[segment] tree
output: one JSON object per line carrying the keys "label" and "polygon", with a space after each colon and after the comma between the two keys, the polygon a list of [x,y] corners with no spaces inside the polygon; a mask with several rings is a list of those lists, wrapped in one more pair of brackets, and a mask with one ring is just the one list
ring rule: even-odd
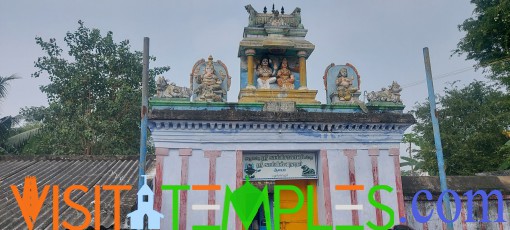
{"label": "tree", "polygon": [[471,3],[475,5],[474,13],[473,17],[467,19],[459,26],[459,30],[466,32],[465,37],[458,43],[457,48],[453,53],[460,54],[466,54],[468,59],[477,61],[481,67],[487,67],[488,72],[490,77],[497,80],[504,85],[510,87],[510,1],[506,0],[499,1],[491,0],[471,0]]}
{"label": "tree", "polygon": [[424,164],[424,161],[421,161],[414,158],[403,156],[401,156],[401,159],[404,161],[400,163],[400,167],[403,167],[408,166],[412,168],[409,170],[402,170],[401,172],[403,176],[420,176],[421,174],[422,168]]}
{"label": "tree", "polygon": [[8,86],[10,81],[17,79],[19,79],[19,77],[15,75],[10,75],[12,76],[4,77],[0,76],[0,100],[7,96],[7,87]]}
{"label": "tree", "polygon": [[47,115],[47,108],[43,106],[37,107],[26,107],[21,109],[19,113],[15,118],[15,122],[22,125],[17,127],[12,127],[10,131],[5,145],[9,152],[13,154],[19,154],[25,152],[33,146],[33,143],[37,143],[37,139],[41,137],[38,135],[43,127],[44,119]]}
{"label": "tree", "polygon": [[420,138],[416,133],[406,133],[408,134],[404,134],[404,136],[402,140],[402,143],[408,144],[410,145],[406,148],[406,152],[410,155],[408,157],[406,156],[401,156],[402,162],[400,163],[400,167],[406,167],[406,166],[410,167],[410,170],[401,170],[402,175],[407,176],[418,176],[422,174],[424,162],[421,160],[416,159],[416,158],[412,156],[419,152],[418,148],[413,148],[413,145],[417,145],[416,144]]}
{"label": "tree", "polygon": [[[7,140],[16,121],[15,117],[9,116],[4,117],[0,118],[0,154],[8,153],[7,152]],[[7,96],[7,87],[8,86],[10,81],[17,79],[19,79],[19,77],[15,75],[10,75],[12,76],[4,77],[0,76],[0,101]]]}
{"label": "tree", "polygon": [[[446,175],[471,175],[478,172],[497,170],[510,155],[509,151],[504,150],[503,146],[507,140],[502,132],[510,120],[510,100],[508,95],[494,87],[480,81],[476,81],[463,88],[458,88],[454,83],[450,89],[445,89],[445,95],[438,97],[439,102],[437,112],[439,121],[445,164]],[[424,103],[417,106],[413,112],[418,121],[413,130],[417,137],[415,144],[420,148],[417,158],[424,161],[423,169],[428,171],[430,175],[437,175],[438,171],[432,126],[430,118],[430,112],[428,103]]]}
{"label": "tree", "polygon": [[[115,43],[112,32],[107,32],[105,36],[101,35],[100,30],[86,28],[81,20],[76,31],[67,33],[64,39],[68,49],[67,55],[54,38],[45,41],[40,37],[36,37],[36,43],[45,51],[45,56],[38,58],[34,65],[39,70],[31,75],[34,77],[48,76],[51,83],[41,87],[42,92],[47,94],[49,104],[39,137],[27,153],[50,154],[137,154],[139,146],[139,136],[142,60],[142,53],[138,51],[132,52],[128,40]],[[170,70],[168,66],[150,69],[150,88],[154,89],[154,76]]]}

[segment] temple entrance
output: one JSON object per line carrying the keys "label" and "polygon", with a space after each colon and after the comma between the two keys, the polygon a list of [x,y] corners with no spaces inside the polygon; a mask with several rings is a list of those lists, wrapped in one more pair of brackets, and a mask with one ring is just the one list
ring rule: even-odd
{"label": "temple entrance", "polygon": [[[274,211],[275,203],[280,205],[280,210],[285,210],[294,209],[298,204],[298,196],[294,190],[281,190],[279,202],[274,195],[274,190],[275,186],[291,185],[297,187],[304,198],[303,204],[296,213],[288,214],[281,214],[279,226],[281,230],[294,230],[307,229],[307,221],[317,223],[317,193],[316,188],[318,176],[317,175],[317,152],[302,152],[282,151],[280,152],[254,152],[243,154],[243,178],[249,179],[251,184],[261,189],[265,186],[268,185],[269,206],[271,217],[271,222],[265,219],[263,207],[261,207],[252,224],[249,230],[266,230],[268,226],[274,226]],[[312,220],[308,220],[308,212],[307,207],[309,202],[308,197],[307,186],[312,186],[315,194],[311,194],[313,198],[313,207]]]}
{"label": "temple entrance", "polygon": [[[280,222],[280,230],[306,230],[307,228],[308,215],[307,209],[308,201],[308,197],[307,186],[312,185],[314,189],[313,200],[313,220],[316,224],[318,219],[317,208],[317,203],[316,180],[304,180],[283,180],[275,181],[275,185],[292,185],[296,186],[300,189],[304,196],[304,201],[303,205],[300,210],[296,213],[290,214],[285,214],[281,215]],[[298,202],[298,198],[296,194],[292,191],[283,190],[281,194],[280,201],[282,209],[290,209],[296,207]]]}
{"label": "temple entrance", "polygon": [[[298,187],[304,196],[304,202],[301,208],[298,212],[291,214],[282,214],[280,218],[280,230],[306,230],[308,218],[307,208],[309,203],[308,198],[307,186],[310,185],[314,187],[313,202],[313,223],[318,224],[317,194],[316,187],[317,181],[312,179],[305,179],[301,180],[278,180],[267,183],[269,188],[269,201],[271,221],[266,219],[264,215],[264,209],[262,205],[248,230],[266,230],[270,224],[274,228],[274,192],[273,185],[292,185]],[[292,191],[282,190],[280,198],[280,207],[283,209],[293,209],[298,203],[298,196]]]}

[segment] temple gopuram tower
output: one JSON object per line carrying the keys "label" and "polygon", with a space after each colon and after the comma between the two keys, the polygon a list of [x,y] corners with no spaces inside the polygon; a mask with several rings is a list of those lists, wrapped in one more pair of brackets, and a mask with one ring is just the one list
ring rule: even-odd
{"label": "temple gopuram tower", "polygon": [[[368,222],[382,226],[389,222],[389,215],[371,204],[368,198],[371,188],[378,185],[388,185],[393,191],[378,190],[373,196],[374,200],[394,210],[394,223],[398,224],[405,214],[399,163],[400,143],[405,130],[416,121],[412,115],[403,113],[404,107],[400,98],[401,87],[388,79],[389,86],[380,91],[372,91],[361,99],[361,77],[354,65],[348,63],[340,65],[325,63],[323,70],[306,69],[306,60],[316,47],[304,38],[307,32],[301,22],[301,9],[297,8],[289,14],[282,9],[257,11],[248,4],[248,23],[239,46],[240,75],[231,77],[225,64],[212,55],[197,61],[190,59],[190,87],[181,87],[167,81],[162,77],[158,79],[158,94],[150,100],[149,124],[157,155],[154,208],[165,216],[161,223],[162,229],[172,229],[174,223],[181,229],[190,229],[194,226],[221,226],[226,219],[226,229],[244,229],[234,205],[224,201],[229,191],[257,191],[267,198],[267,202],[260,206],[246,228],[251,230],[275,228],[276,223],[281,229],[294,230],[307,229],[309,224],[325,226],[352,225],[366,227]],[[309,89],[307,71],[324,77],[310,81],[323,82],[326,95],[323,105],[316,99],[317,89]],[[226,97],[232,78],[238,78],[241,84],[238,102],[228,102]],[[253,202],[258,196],[241,196],[234,192],[235,202]],[[162,185],[182,186],[180,191],[162,190]],[[295,208],[294,213],[278,214],[278,210]],[[284,185],[291,185],[298,190],[277,189]],[[298,192],[305,198],[300,202]]]}
{"label": "temple gopuram tower", "polygon": [[[239,98],[239,102],[291,101],[304,104],[310,104],[321,103],[315,100],[317,90],[309,90],[307,87],[307,79],[306,60],[314,50],[315,46],[310,42],[305,39],[307,31],[301,22],[301,9],[297,8],[290,14],[284,14],[284,10],[280,11],[274,9],[270,12],[258,13],[250,4],[246,8],[249,14],[249,22],[248,26],[244,28],[243,38],[240,43],[238,55],[241,59],[241,78]],[[279,75],[277,71],[282,69],[282,65],[285,59],[286,65],[286,75],[281,70]],[[273,96],[276,94],[280,95],[277,97]]]}

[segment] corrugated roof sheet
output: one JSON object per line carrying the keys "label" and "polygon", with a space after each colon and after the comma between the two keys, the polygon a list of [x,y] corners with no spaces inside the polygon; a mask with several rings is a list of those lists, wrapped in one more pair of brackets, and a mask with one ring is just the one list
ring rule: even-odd
{"label": "corrugated roof sheet", "polygon": [[[91,213],[92,218],[90,226],[94,226],[94,185],[133,185],[132,190],[121,192],[121,214],[122,221],[135,206],[137,198],[138,156],[45,156],[41,157],[9,156],[0,156],[0,229],[27,229],[26,224],[10,186],[16,185],[21,194],[26,176],[36,176],[39,196],[45,185],[49,185],[50,189],[35,223],[35,229],[52,229],[53,195],[53,185],[59,185],[59,199],[60,223],[66,221],[75,226],[81,225],[85,218],[83,214],[65,204],[63,197],[65,189],[72,185],[82,185],[88,188],[87,193],[76,190],[71,193],[71,200],[87,208]],[[101,226],[110,227],[114,225],[114,200],[113,191],[101,190]],[[147,172],[153,169],[154,157],[147,157]]]}

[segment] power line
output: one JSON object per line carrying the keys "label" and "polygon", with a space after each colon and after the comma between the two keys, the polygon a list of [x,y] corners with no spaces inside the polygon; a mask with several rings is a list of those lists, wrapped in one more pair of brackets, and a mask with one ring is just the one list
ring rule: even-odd
{"label": "power line", "polygon": [[[433,78],[434,79],[440,79],[445,78],[463,73],[480,67],[482,66],[478,64],[471,67],[467,67],[449,72],[447,73],[445,73]],[[400,88],[406,88],[414,86],[425,83],[427,81],[425,80],[422,80],[404,85]],[[485,64],[485,66],[487,66],[501,62],[510,61],[510,57],[507,57],[505,58]]]}

